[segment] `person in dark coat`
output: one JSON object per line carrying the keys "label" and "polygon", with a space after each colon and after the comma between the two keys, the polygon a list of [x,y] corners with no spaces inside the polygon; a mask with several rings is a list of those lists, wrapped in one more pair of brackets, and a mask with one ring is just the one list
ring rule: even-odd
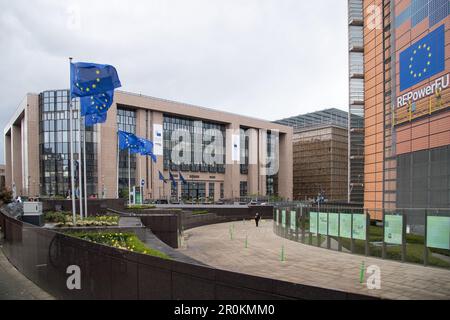
{"label": "person in dark coat", "polygon": [[259,213],[256,213],[255,218],[256,227],[260,226],[259,225],[259,221],[261,220],[261,217]]}

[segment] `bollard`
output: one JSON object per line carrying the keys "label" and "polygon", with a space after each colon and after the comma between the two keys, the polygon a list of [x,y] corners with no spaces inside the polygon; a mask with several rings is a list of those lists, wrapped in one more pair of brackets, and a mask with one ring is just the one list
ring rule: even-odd
{"label": "bollard", "polygon": [[245,248],[248,248],[248,235],[246,235],[245,244]]}
{"label": "bollard", "polygon": [[233,240],[233,231],[231,225],[229,230],[230,236],[230,240]]}
{"label": "bollard", "polygon": [[281,262],[285,262],[285,250],[284,245],[283,243],[281,250],[280,260]]}
{"label": "bollard", "polygon": [[360,274],[360,283],[362,284],[364,280],[365,270],[365,262],[363,261],[361,265]]}

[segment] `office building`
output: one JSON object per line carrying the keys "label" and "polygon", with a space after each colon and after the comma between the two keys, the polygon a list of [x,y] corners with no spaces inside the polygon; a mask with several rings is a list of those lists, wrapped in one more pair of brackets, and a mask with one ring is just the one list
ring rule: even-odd
{"label": "office building", "polygon": [[[261,120],[205,108],[136,94],[117,91],[106,122],[86,129],[87,183],[87,195],[102,198],[115,198],[119,195],[126,196],[130,179],[132,187],[143,185],[143,195],[145,199],[176,198],[199,198],[212,200],[231,199],[247,196],[278,196],[285,199],[292,199],[292,128]],[[15,188],[18,195],[67,196],[70,190],[69,90],[50,90],[37,94],[28,94],[18,108],[4,132],[6,167],[6,185]],[[117,130],[130,132],[153,141],[157,162],[153,163],[150,158],[137,155],[129,156],[126,150],[118,152]],[[77,111],[79,103],[74,100],[74,159],[78,161],[78,132],[80,125]],[[177,181],[177,187],[173,188],[170,182],[164,183],[159,178],[159,171],[168,179],[170,170]],[[188,183],[180,183],[179,171]],[[74,180],[78,180],[77,172]]]}

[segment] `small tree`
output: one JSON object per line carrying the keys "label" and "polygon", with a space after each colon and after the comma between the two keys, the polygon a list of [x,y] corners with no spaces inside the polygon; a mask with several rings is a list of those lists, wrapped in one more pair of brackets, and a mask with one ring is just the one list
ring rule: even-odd
{"label": "small tree", "polygon": [[1,191],[0,192],[0,202],[7,204],[11,203],[13,199],[13,195],[11,190],[5,188]]}

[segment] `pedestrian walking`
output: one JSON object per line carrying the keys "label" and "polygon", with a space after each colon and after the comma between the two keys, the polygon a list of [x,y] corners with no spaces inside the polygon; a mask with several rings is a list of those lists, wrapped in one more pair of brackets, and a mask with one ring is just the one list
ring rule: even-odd
{"label": "pedestrian walking", "polygon": [[256,213],[255,218],[256,227],[260,226],[259,225],[259,221],[261,220],[261,217],[259,213]]}

